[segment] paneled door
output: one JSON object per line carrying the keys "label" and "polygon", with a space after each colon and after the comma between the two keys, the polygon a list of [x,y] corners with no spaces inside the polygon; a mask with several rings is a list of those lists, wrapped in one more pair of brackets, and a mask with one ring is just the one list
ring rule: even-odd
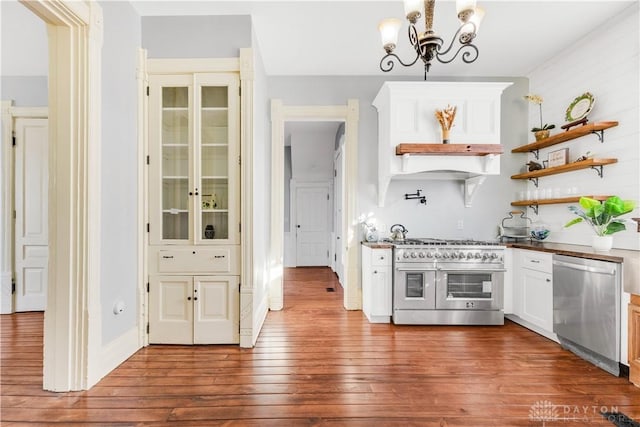
{"label": "paneled door", "polygon": [[15,258],[16,284],[15,311],[43,311],[46,305],[48,270],[48,132],[47,118],[17,118],[15,125],[16,138],[15,155]]}
{"label": "paneled door", "polygon": [[296,190],[296,266],[329,266],[329,238],[330,230],[329,223],[330,213],[329,186],[308,186],[300,185]]}
{"label": "paneled door", "polygon": [[195,276],[194,281],[194,329],[193,344],[239,344],[239,285],[238,276]]}
{"label": "paneled door", "polygon": [[152,277],[150,281],[149,300],[149,343],[154,344],[158,343],[171,344],[193,344],[193,278],[189,276],[162,276],[160,277]]}
{"label": "paneled door", "polygon": [[149,298],[149,343],[154,344],[239,344],[239,276],[168,276],[153,276],[150,281]]}

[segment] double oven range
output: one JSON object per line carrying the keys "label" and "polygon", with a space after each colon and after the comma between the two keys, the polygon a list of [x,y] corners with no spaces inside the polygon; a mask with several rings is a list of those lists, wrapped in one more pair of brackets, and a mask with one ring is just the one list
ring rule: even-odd
{"label": "double oven range", "polygon": [[496,242],[459,240],[421,239],[409,239],[394,243],[393,302],[393,322],[397,324],[451,324],[504,325],[503,311],[504,259],[505,247]]}

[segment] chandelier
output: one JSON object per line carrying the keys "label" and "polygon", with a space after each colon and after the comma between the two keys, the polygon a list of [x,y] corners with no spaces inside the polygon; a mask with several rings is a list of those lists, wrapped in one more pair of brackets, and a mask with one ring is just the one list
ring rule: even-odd
{"label": "chandelier", "polygon": [[[415,64],[421,58],[425,68],[424,75],[425,81],[432,62],[435,58],[442,63],[451,63],[462,51],[461,58],[465,63],[473,63],[477,58],[479,53],[477,47],[472,43],[478,31],[479,25],[485,12],[476,6],[476,0],[457,0],[456,5],[457,15],[460,25],[447,48],[443,49],[443,39],[437,35],[433,29],[433,17],[435,0],[404,0],[405,15],[410,24],[408,30],[409,40],[416,52],[416,57],[411,62],[405,63],[393,52],[396,47],[401,21],[394,18],[384,19],[379,26],[383,47],[386,53],[381,60],[380,69],[385,72],[391,71],[394,66],[394,60],[407,67]],[[425,26],[425,31],[419,34],[416,23],[422,15],[424,10]]]}

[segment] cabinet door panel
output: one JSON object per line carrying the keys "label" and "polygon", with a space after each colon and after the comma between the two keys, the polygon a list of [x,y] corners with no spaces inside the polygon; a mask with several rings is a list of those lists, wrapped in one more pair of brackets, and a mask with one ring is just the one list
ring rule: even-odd
{"label": "cabinet door panel", "polygon": [[210,243],[236,243],[238,239],[238,221],[237,214],[239,207],[239,158],[238,154],[239,118],[238,92],[239,82],[236,75],[196,74],[195,81],[197,103],[196,126],[196,174],[198,178],[197,186],[200,190],[200,202],[196,207],[195,242]]}
{"label": "cabinet door panel", "polygon": [[149,340],[151,344],[157,343],[174,344],[191,344],[193,340],[193,278],[188,276],[160,276],[151,278],[149,294]]}
{"label": "cabinet door panel", "polygon": [[392,312],[392,290],[391,286],[392,280],[392,269],[388,267],[375,266],[373,270],[371,287],[372,299],[371,314],[377,316],[391,316]]}
{"label": "cabinet door panel", "polygon": [[553,332],[553,292],[551,275],[547,273],[526,269],[522,269],[523,273],[522,286],[522,318],[540,327],[549,332]]}
{"label": "cabinet door panel", "polygon": [[237,276],[203,276],[194,278],[194,294],[197,299],[194,305],[194,344],[239,344],[239,285]]}

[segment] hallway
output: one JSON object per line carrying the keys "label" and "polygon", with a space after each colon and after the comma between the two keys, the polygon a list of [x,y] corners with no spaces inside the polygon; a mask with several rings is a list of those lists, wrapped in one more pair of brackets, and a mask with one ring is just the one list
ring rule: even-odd
{"label": "hallway", "polygon": [[1,315],[1,420],[3,426],[33,425],[168,426],[412,426],[524,426],[613,425],[598,414],[602,410],[616,410],[640,420],[640,391],[623,378],[616,378],[562,349],[558,345],[509,321],[504,327],[400,326],[368,323],[361,312],[342,309],[342,290],[329,268],[302,268],[285,270],[285,310],[269,313],[255,349],[241,349],[236,346],[179,346],[155,345],[142,349],[89,391],[61,394],[42,391],[42,313]]}

